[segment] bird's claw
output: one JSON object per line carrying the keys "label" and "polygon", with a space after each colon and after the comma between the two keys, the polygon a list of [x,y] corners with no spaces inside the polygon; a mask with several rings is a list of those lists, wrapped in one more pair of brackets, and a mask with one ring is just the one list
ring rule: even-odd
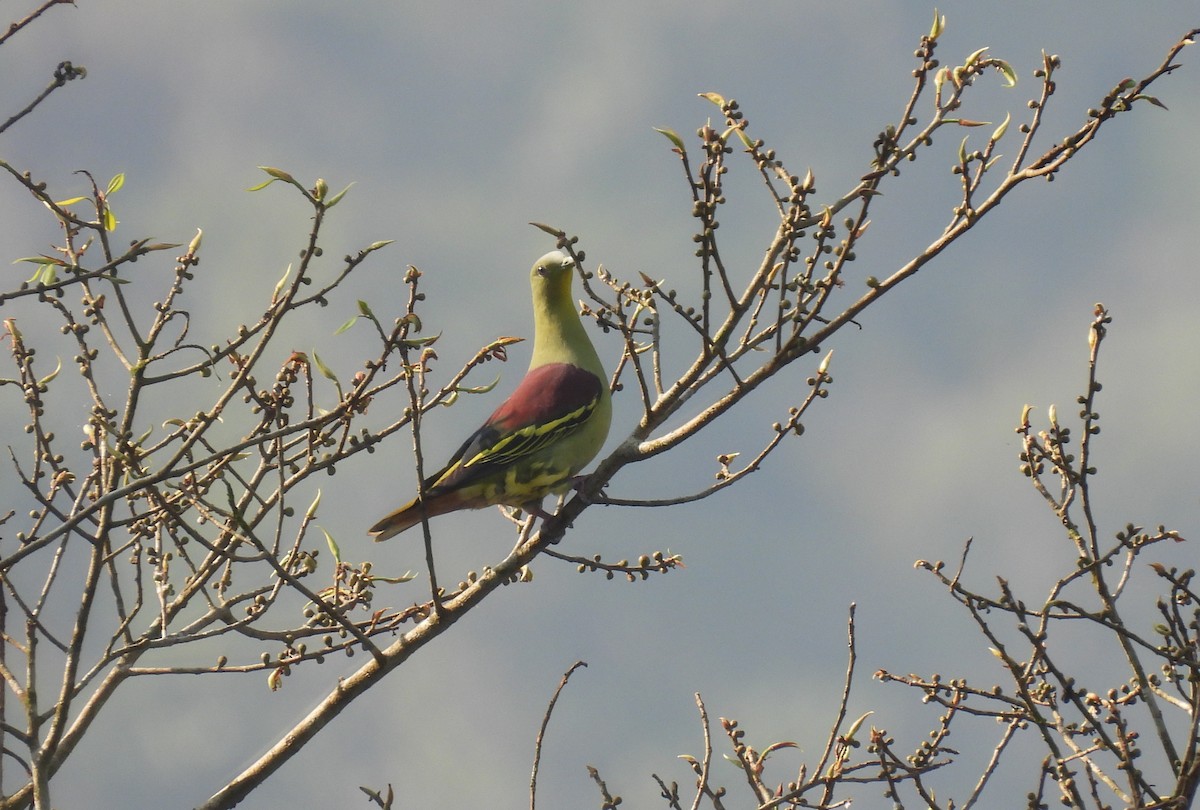
{"label": "bird's claw", "polygon": [[605,494],[605,490],[607,486],[607,482],[601,487],[595,495],[588,495],[584,490],[591,476],[585,475],[577,475],[570,478],[570,487],[574,490],[576,494],[585,504],[590,505],[598,503],[602,504],[607,502],[607,498]]}

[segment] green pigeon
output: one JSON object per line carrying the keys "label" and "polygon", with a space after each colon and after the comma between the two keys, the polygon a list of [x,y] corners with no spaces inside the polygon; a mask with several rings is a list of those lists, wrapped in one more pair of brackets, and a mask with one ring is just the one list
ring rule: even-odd
{"label": "green pigeon", "polygon": [[529,369],[518,387],[462,445],[444,468],[424,481],[424,503],[418,497],[381,519],[369,531],[376,541],[386,540],[421,522],[423,516],[432,517],[463,509],[477,509],[493,505],[509,505],[546,517],[540,503],[547,494],[564,492],[571,486],[577,473],[596,456],[607,438],[611,420],[611,398],[605,371],[582,323],[572,296],[573,260],[557,250],[538,259],[530,273],[534,318],[534,345]]}

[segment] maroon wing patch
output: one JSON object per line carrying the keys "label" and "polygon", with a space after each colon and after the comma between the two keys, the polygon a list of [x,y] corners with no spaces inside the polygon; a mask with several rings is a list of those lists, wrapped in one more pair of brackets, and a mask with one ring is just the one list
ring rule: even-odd
{"label": "maroon wing patch", "polygon": [[544,365],[530,371],[509,398],[490,416],[485,425],[497,429],[501,434],[518,431],[527,426],[551,423],[569,414],[576,412],[599,399],[601,382],[594,374],[572,364],[557,363]]}

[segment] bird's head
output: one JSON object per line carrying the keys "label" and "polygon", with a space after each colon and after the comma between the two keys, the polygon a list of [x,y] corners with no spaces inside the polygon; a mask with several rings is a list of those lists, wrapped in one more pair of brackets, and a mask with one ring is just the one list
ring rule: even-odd
{"label": "bird's head", "polygon": [[539,258],[532,267],[530,279],[535,295],[541,295],[551,299],[570,295],[572,276],[575,266],[574,260],[560,251],[552,251]]}

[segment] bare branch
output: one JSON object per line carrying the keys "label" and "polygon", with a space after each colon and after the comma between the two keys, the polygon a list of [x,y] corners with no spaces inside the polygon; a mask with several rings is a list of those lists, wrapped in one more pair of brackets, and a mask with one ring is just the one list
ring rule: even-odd
{"label": "bare branch", "polygon": [[562,691],[565,687],[569,679],[576,669],[587,666],[586,662],[581,660],[575,662],[563,675],[560,682],[547,706],[535,742],[534,759],[530,781],[530,810],[536,810],[536,794],[538,773],[540,765],[542,749],[545,735],[552,712]]}

